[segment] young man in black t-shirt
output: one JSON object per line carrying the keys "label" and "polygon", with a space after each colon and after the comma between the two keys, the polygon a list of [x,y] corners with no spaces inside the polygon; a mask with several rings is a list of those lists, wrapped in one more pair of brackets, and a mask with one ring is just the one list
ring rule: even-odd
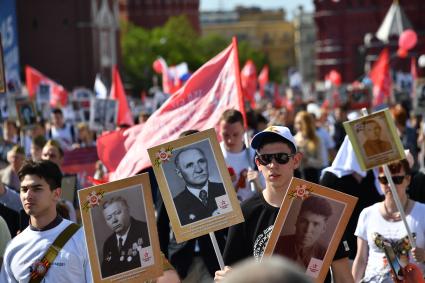
{"label": "young man in black t-shirt", "polygon": [[[230,227],[224,253],[224,262],[227,265],[232,265],[241,260],[253,256],[259,260],[262,256],[287,189],[293,176],[294,170],[298,168],[301,162],[302,154],[296,151],[296,147],[294,139],[289,129],[281,126],[272,126],[254,136],[251,145],[257,152],[255,161],[260,171],[263,175],[266,181],[266,188],[260,193],[258,193],[246,201],[241,205],[245,221],[237,225]],[[335,283],[344,282],[354,282],[349,267],[347,249],[340,245],[332,262],[333,278]],[[215,280],[218,281],[224,278],[231,268],[226,266],[225,269],[216,272]]]}

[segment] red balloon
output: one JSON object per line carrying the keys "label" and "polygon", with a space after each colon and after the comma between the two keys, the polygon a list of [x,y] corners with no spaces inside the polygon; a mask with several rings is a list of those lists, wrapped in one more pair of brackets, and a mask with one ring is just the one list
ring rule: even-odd
{"label": "red balloon", "polygon": [[402,58],[406,58],[408,53],[408,51],[400,47],[397,51],[397,53],[398,57]]}
{"label": "red balloon", "polygon": [[155,72],[159,74],[162,73],[162,66],[159,60],[158,59],[154,61],[153,64],[153,68]]}
{"label": "red balloon", "polygon": [[329,75],[329,79],[332,83],[333,84],[336,86],[337,86],[341,85],[342,81],[342,80],[341,76],[339,72],[333,69],[333,70],[330,71]]}
{"label": "red balloon", "polygon": [[399,47],[407,51],[408,50],[409,50],[415,46],[417,42],[417,35],[414,30],[408,29],[404,31],[403,31],[399,38]]}

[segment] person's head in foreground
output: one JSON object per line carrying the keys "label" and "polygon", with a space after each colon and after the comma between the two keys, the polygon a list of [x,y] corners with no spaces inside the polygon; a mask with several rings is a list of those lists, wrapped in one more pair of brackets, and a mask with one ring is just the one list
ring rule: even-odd
{"label": "person's head in foreground", "polygon": [[261,262],[257,262],[252,258],[245,260],[235,266],[235,268],[219,283],[256,283],[260,282],[275,283],[309,283],[313,282],[304,274],[299,267],[285,258],[278,256],[273,256],[271,257],[263,258]]}

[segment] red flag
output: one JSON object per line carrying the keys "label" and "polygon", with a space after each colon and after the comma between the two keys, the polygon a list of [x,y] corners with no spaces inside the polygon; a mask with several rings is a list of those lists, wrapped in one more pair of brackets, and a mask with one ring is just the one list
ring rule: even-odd
{"label": "red flag", "polygon": [[265,65],[262,69],[258,77],[259,89],[261,98],[262,97],[264,97],[264,90],[266,85],[269,81],[269,69],[268,65]]}
{"label": "red flag", "polygon": [[371,70],[369,75],[373,83],[373,107],[382,104],[390,95],[391,88],[390,67],[390,58],[389,51],[386,47],[380,54],[377,60],[374,64]]}
{"label": "red flag", "polygon": [[108,170],[110,172],[115,171],[118,166],[120,162],[124,157],[128,150],[132,145],[135,140],[137,135],[142,129],[142,125],[137,125],[125,130],[118,130],[104,133],[104,134],[97,138],[97,153],[99,158]]}
{"label": "red flag", "polygon": [[165,60],[161,57],[160,57],[153,62],[153,68],[157,73],[162,74],[162,86],[163,92],[167,94],[171,94],[177,90],[178,89],[174,89],[174,83],[172,79],[169,75],[169,69],[167,64]]}
{"label": "red flag", "polygon": [[255,109],[255,94],[257,86],[257,80],[256,69],[255,65],[252,60],[248,60],[243,68],[241,72],[241,84],[245,99],[249,101],[250,104],[252,109]]}
{"label": "red flag", "polygon": [[191,129],[203,130],[216,127],[223,111],[233,108],[237,109],[245,114],[242,102],[242,97],[236,39],[234,38],[232,44],[215,57],[206,63],[189,78],[185,85],[166,101],[146,122],[125,156],[121,161],[111,179],[119,179],[134,175],[151,164],[147,152],[147,148],[169,141],[177,139],[180,133],[183,131]]}
{"label": "red flag", "polygon": [[413,57],[411,59],[411,69],[412,83],[412,87],[411,94],[413,101],[415,100],[416,96],[416,86],[418,76],[416,64],[416,59],[417,58]]}
{"label": "red flag", "polygon": [[110,98],[118,101],[118,111],[117,124],[120,125],[125,124],[130,126],[134,124],[131,111],[128,105],[124,89],[118,70],[117,66],[114,66],[112,72],[112,85],[110,94]]}
{"label": "red flag", "polygon": [[53,107],[58,107],[66,105],[68,101],[68,94],[63,86],[55,82],[37,70],[29,66],[25,66],[26,83],[30,99],[35,99],[39,85],[43,84],[49,87],[50,99],[50,105]]}

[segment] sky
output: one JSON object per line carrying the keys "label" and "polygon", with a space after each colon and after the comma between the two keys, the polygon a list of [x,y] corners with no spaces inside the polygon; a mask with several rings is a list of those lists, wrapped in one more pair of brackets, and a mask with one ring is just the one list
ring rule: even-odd
{"label": "sky", "polygon": [[313,0],[200,0],[200,11],[217,10],[233,10],[234,7],[238,5],[249,6],[258,6],[264,9],[268,9],[283,8],[287,11],[288,18],[292,18],[293,13],[299,5],[303,5],[305,10],[310,12],[314,10]]}

